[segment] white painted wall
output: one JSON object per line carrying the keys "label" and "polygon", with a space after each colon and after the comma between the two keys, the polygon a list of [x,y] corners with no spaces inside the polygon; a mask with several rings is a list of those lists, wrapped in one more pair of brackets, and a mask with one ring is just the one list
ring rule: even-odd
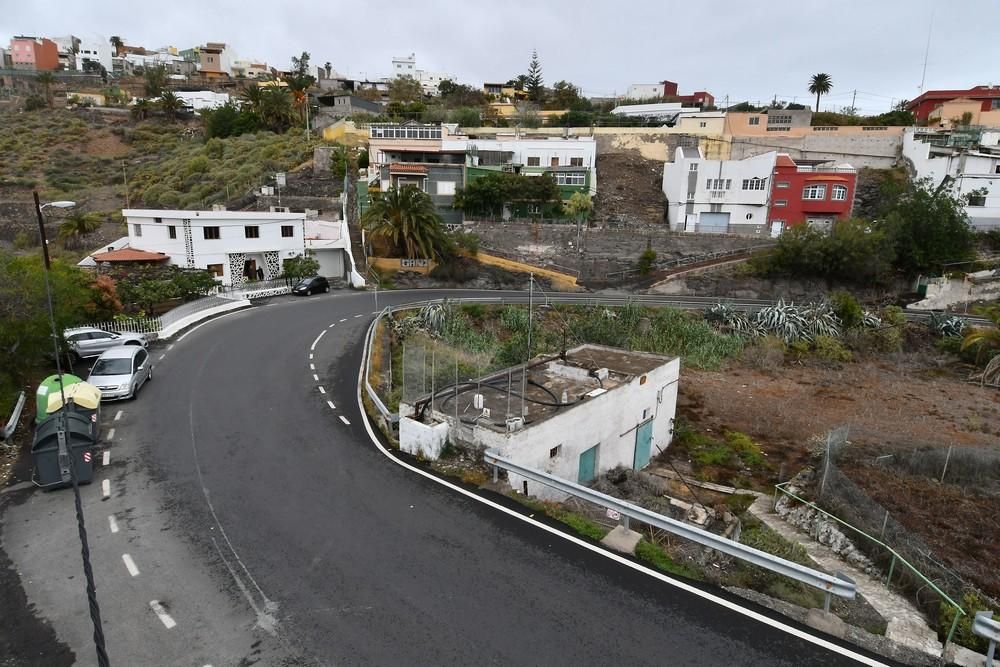
{"label": "white painted wall", "polygon": [[633,84],[628,87],[626,97],[633,100],[658,98],[663,96],[664,87],[662,83],[655,83],[653,84]]}
{"label": "white painted wall", "polygon": [[204,109],[214,109],[222,106],[229,102],[230,96],[225,93],[218,93],[211,91],[176,91],[175,95],[196,111]]}
{"label": "white painted wall", "polygon": [[407,416],[401,416],[399,427],[400,446],[402,450],[410,454],[434,460],[438,459],[448,439],[448,424],[441,422],[430,425],[414,420]]}
{"label": "white painted wall", "polygon": [[[720,208],[720,212],[729,213],[730,224],[762,225],[766,223],[771,187],[770,181],[778,153],[774,151],[741,160],[707,160],[701,157],[685,157],[684,149],[678,148],[675,152],[674,161],[664,163],[663,190],[668,202],[667,209],[670,228],[675,231],[693,230],[700,216],[705,213],[712,213],[714,208]],[[766,179],[764,189],[742,190],[743,180],[754,179]],[[716,189],[716,180],[723,180],[722,189]],[[698,173],[691,187],[691,173]],[[689,201],[693,204],[691,213],[687,211]],[[728,179],[730,189],[724,189]],[[697,170],[693,172],[692,165],[697,165]]]}
{"label": "white painted wall", "polygon": [[83,64],[84,60],[90,60],[99,62],[109,72],[113,71],[112,54],[112,48],[109,42],[102,36],[81,38],[79,49],[76,55],[76,69],[83,72]]}
{"label": "white painted wall", "polygon": [[[522,465],[538,469],[574,482],[578,480],[580,455],[595,445],[599,446],[596,465],[597,475],[619,466],[632,467],[634,462],[636,427],[648,420],[653,420],[651,457],[665,449],[672,440],[680,365],[680,360],[675,358],[646,374],[644,385],[639,377],[600,396],[586,400],[586,405],[579,405],[514,433],[500,433],[478,425],[474,430],[474,442]],[[544,486],[528,481],[528,493],[539,498],[558,500],[564,496]],[[511,473],[509,480],[512,488],[522,491],[524,479]],[[550,457],[550,449],[559,446],[559,452],[554,458]]]}

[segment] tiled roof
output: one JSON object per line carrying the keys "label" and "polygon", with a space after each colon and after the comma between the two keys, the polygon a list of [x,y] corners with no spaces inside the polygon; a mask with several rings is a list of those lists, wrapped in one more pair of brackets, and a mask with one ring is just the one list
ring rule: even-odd
{"label": "tiled roof", "polygon": [[796,163],[786,154],[778,154],[776,161],[776,166],[781,167],[795,167]]}
{"label": "tiled roof", "polygon": [[157,262],[169,260],[169,256],[163,253],[150,252],[132,248],[124,248],[120,249],[91,255],[95,262]]}
{"label": "tiled roof", "polygon": [[390,165],[390,173],[406,173],[426,175],[428,172],[426,167],[422,165],[409,163],[394,163]]}

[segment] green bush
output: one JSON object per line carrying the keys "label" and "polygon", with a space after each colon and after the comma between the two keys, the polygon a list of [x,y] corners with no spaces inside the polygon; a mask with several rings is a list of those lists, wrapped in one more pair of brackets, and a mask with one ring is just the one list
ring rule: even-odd
{"label": "green bush", "polygon": [[640,274],[641,275],[645,276],[651,273],[654,267],[657,257],[657,253],[649,246],[641,253],[637,263],[637,268]]}
{"label": "green bush", "polygon": [[838,339],[828,336],[816,336],[813,342],[814,355],[821,360],[838,363],[849,362],[853,360],[853,355]]}
{"label": "green bush", "polygon": [[[984,654],[988,647],[988,641],[972,632],[972,623],[977,611],[996,611],[988,600],[982,597],[975,591],[968,591],[963,596],[961,604],[967,615],[960,617],[953,636],[953,642]],[[943,602],[940,606],[938,629],[939,638],[943,641],[947,636],[955,617],[956,611],[950,604]]]}
{"label": "green bush", "polygon": [[851,293],[844,290],[840,290],[831,294],[828,299],[835,313],[840,320],[844,330],[847,330],[861,325],[864,315],[864,311],[860,304],[857,300]]}
{"label": "green bush", "polygon": [[747,435],[743,433],[734,431],[726,431],[724,435],[726,442],[734,453],[735,452],[744,464],[749,467],[756,467],[764,465],[766,460],[760,446]]}

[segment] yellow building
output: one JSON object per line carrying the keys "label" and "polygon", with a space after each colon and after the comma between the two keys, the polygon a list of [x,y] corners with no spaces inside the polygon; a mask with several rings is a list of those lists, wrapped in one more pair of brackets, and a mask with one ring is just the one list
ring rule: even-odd
{"label": "yellow building", "polygon": [[1000,126],[1000,109],[986,111],[982,110],[983,102],[966,98],[959,98],[943,102],[935,107],[928,115],[928,126],[945,128],[950,129],[962,123],[963,117],[967,113],[968,125],[996,128]]}

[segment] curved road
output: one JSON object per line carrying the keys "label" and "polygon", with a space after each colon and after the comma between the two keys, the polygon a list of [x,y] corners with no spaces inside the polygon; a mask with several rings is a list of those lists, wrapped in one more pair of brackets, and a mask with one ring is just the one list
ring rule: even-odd
{"label": "curved road", "polygon": [[[357,407],[357,379],[364,334],[373,310],[372,293],[342,293],[303,299],[281,299],[208,322],[177,341],[138,401],[128,407],[143,427],[140,444],[155,477],[167,482],[171,517],[212,561],[213,572],[263,628],[273,631],[296,664],[641,664],[806,665],[857,664],[850,655],[803,638],[814,633],[757,607],[755,613],[777,620],[766,623],[629,567],[395,465],[373,444]],[[379,293],[380,305],[441,296],[430,291]]]}

